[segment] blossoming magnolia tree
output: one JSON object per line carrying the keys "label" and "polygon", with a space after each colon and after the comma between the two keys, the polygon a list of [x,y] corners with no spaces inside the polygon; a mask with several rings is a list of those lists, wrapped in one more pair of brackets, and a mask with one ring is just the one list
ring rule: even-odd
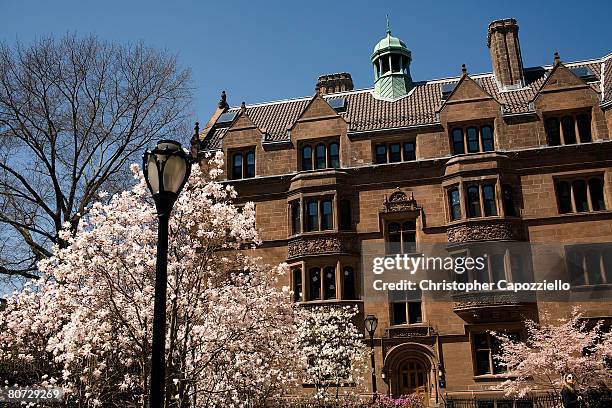
{"label": "blossoming magnolia tree", "polygon": [[362,384],[368,353],[362,334],[353,321],[358,312],[357,308],[346,307],[316,307],[304,310],[301,314],[298,325],[299,347],[306,367],[304,382],[314,384],[316,392],[314,397],[318,400],[327,400],[339,397],[341,387],[351,385],[350,391]]}
{"label": "blossoming magnolia tree", "polygon": [[527,342],[516,341],[501,333],[494,334],[500,342],[500,352],[497,358],[501,365],[507,368],[509,379],[500,384],[508,395],[514,394],[522,397],[531,392],[545,390],[559,390],[563,383],[564,375],[571,373],[578,377],[581,388],[586,390],[612,386],[609,363],[612,356],[612,334],[602,332],[600,322],[593,327],[589,327],[579,311],[575,309],[570,319],[560,320],[558,325],[551,324],[539,325],[533,321],[526,320]]}
{"label": "blossoming magnolia tree", "polygon": [[[143,406],[147,397],[150,361],[157,231],[156,212],[138,169],[134,166],[137,183],[133,189],[114,196],[107,205],[95,204],[73,238],[68,232],[62,238],[70,241],[66,249],[55,248],[53,257],[39,264],[44,277],[9,298],[6,309],[0,313],[0,361],[9,366],[7,385],[56,385],[64,388],[70,403],[76,406]],[[222,155],[212,158],[210,174],[204,174],[196,168],[174,208],[170,222],[166,345],[167,365],[167,407],[226,407],[257,406],[286,389],[296,377],[295,349],[296,337],[295,315],[287,289],[278,290],[277,277],[285,272],[285,266],[265,267],[239,250],[260,242],[255,229],[254,205],[248,203],[240,210],[231,203],[236,191],[215,181],[220,172]]]}

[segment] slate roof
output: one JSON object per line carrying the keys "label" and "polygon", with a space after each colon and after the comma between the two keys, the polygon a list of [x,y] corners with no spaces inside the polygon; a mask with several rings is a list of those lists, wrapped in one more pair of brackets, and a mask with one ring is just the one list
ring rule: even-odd
{"label": "slate roof", "polygon": [[[439,110],[442,105],[442,87],[446,84],[455,84],[460,80],[460,76],[445,79],[417,82],[407,96],[391,101],[376,98],[373,93],[373,88],[323,95],[326,100],[346,98],[346,110],[340,113],[349,123],[349,132],[364,132],[385,129],[434,124],[439,122]],[[246,105],[246,112],[255,125],[266,134],[263,143],[289,141],[288,129],[298,118],[312,97],[300,98],[274,102]],[[526,68],[524,72],[526,86],[516,90],[500,90],[492,73],[469,75],[501,104],[503,115],[518,114],[533,112],[533,108],[530,103],[534,98],[551,70],[552,66]],[[568,68],[589,67],[598,80],[589,84],[600,95],[603,89],[602,104],[612,100],[612,53],[602,59],[564,63]],[[228,128],[213,127],[203,141],[203,149],[220,149],[222,139]],[[228,112],[238,111],[241,107],[231,107]],[[602,70],[605,84],[601,85]]]}

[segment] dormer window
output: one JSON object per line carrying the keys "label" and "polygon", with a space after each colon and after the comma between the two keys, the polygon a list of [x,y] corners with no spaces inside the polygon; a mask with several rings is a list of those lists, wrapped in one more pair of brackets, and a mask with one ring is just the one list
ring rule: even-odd
{"label": "dormer window", "polygon": [[300,167],[302,171],[306,171],[315,169],[338,168],[340,167],[340,158],[339,143],[334,141],[327,143],[322,142],[314,145],[306,144],[301,147],[301,162]]}
{"label": "dormer window", "polygon": [[255,150],[248,150],[246,151],[237,152],[232,155],[231,166],[232,164],[231,173],[231,178],[235,180],[255,177]]}
{"label": "dormer window", "polygon": [[591,126],[591,116],[587,113],[572,114],[574,113],[555,116],[548,116],[545,120],[545,129],[549,146],[555,146],[582,143],[587,143],[592,141]]}
{"label": "dormer window", "polygon": [[494,142],[493,127],[486,123],[485,125],[460,127],[454,127],[451,131],[451,139],[453,147],[453,154],[456,155],[468,153],[473,153],[494,151]]}

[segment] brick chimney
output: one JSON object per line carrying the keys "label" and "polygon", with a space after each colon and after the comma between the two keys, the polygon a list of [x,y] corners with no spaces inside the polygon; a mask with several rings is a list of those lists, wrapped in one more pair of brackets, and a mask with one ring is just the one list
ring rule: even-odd
{"label": "brick chimney", "polygon": [[523,66],[518,35],[519,28],[515,19],[511,18],[492,21],[488,27],[488,34],[487,45],[490,51],[494,75],[498,83],[504,88],[518,88],[524,86]]}
{"label": "brick chimney", "polygon": [[351,76],[349,73],[337,73],[335,74],[323,75],[319,77],[316,86],[315,90],[322,95],[340,92],[345,91],[349,91],[353,90],[353,84]]}

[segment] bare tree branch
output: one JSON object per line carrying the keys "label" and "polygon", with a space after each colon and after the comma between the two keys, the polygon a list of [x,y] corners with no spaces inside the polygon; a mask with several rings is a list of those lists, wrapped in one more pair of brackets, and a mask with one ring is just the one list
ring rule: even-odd
{"label": "bare tree branch", "polygon": [[129,162],[139,161],[141,152],[156,139],[186,136],[185,115],[191,101],[190,72],[177,67],[176,59],[167,53],[147,48],[143,44],[121,45],[104,42],[93,36],[82,38],[67,36],[61,39],[45,38],[29,46],[0,44],[0,211],[0,238],[9,237],[0,247],[0,275],[30,277],[36,276],[36,262],[50,255],[51,244],[65,245],[58,234],[67,222],[72,232],[77,230],[81,218],[102,191],[117,192],[130,182]]}

